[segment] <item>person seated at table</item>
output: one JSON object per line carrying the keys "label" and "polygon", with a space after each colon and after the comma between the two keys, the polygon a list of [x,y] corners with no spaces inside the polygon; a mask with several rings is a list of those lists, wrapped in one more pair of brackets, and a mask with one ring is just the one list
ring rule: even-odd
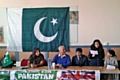
{"label": "person seated at table", "polygon": [[58,51],[59,49],[59,53],[56,55],[55,56],[52,61],[52,63],[55,63],[56,65],[56,67],[60,68],[64,67],[65,69],[66,67],[71,65],[71,63],[70,56],[67,54],[66,53],[65,47],[63,46],[59,46]]}
{"label": "person seated at table", "polygon": [[[92,45],[91,44],[90,51],[88,57],[90,59],[89,66],[104,66],[103,57],[104,59],[104,50],[102,45],[100,41],[101,40],[96,39],[96,41],[95,39]],[[93,51],[97,51],[98,54],[94,54],[90,52]]]}
{"label": "person seated at table", "polygon": [[45,61],[43,54],[41,53],[39,48],[34,48],[32,54],[30,55],[28,63],[31,68],[39,67],[45,65],[46,64]]}
{"label": "person seated at table", "polygon": [[[107,65],[115,66],[117,69],[118,65],[117,56],[115,55],[115,51],[113,50],[108,50],[107,55],[105,58],[104,65],[104,67],[107,67]],[[105,77],[105,79],[109,80],[113,80],[113,76],[115,75],[110,74],[108,75],[104,75]]]}
{"label": "person seated at table", "polygon": [[110,50],[107,52],[107,56],[105,57],[104,66],[107,67],[107,65],[111,65],[117,67],[118,67],[117,55],[116,57],[115,52],[114,50]]}
{"label": "person seated at table", "polygon": [[76,55],[72,57],[72,65],[75,66],[88,66],[88,60],[87,56],[83,55],[82,53],[82,49],[81,48],[77,48],[76,51]]}

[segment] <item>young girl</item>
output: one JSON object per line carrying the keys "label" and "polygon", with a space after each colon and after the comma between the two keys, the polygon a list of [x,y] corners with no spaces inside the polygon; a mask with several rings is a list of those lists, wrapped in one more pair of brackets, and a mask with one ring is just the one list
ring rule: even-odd
{"label": "young girl", "polygon": [[[107,53],[107,55],[104,62],[104,66],[107,67],[107,65],[111,65],[116,67],[117,69],[118,65],[117,56],[115,55],[115,51],[113,50],[109,50]],[[115,76],[111,74],[107,75],[105,75],[105,79],[110,80],[116,80],[118,79],[113,77]]]}
{"label": "young girl", "polygon": [[107,53],[107,55],[104,62],[104,66],[107,67],[107,65],[112,65],[116,67],[118,67],[117,55],[116,57],[115,52],[114,50],[109,50]]}
{"label": "young girl", "polygon": [[42,66],[44,65],[44,58],[43,54],[41,54],[39,49],[38,48],[34,48],[32,53],[29,58],[29,66],[32,68]]}
{"label": "young girl", "polygon": [[97,51],[99,53],[97,54],[92,54],[90,51],[88,57],[90,60],[89,65],[92,66],[103,66],[104,64],[103,65],[104,52],[103,47],[100,41],[101,40],[96,39],[96,41],[95,39],[92,45],[91,44],[90,50]]}

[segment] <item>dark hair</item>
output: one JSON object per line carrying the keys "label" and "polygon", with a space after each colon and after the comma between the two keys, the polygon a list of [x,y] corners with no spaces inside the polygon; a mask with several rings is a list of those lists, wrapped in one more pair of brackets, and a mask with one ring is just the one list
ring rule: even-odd
{"label": "dark hair", "polygon": [[32,52],[32,57],[35,57],[36,55],[36,51],[39,51],[40,53],[40,49],[38,48],[34,48]]}
{"label": "dark hair", "polygon": [[90,46],[95,49],[96,49],[95,46],[95,42],[98,42],[99,44],[99,48],[103,48],[102,44],[99,39],[96,39],[92,42],[94,43]]}
{"label": "dark hair", "polygon": [[76,52],[78,51],[82,53],[82,48],[78,48],[77,47]]}
{"label": "dark hair", "polygon": [[108,51],[112,56],[113,58],[115,55],[116,57],[115,52],[114,50],[108,50]]}
{"label": "dark hair", "polygon": [[76,14],[73,10],[72,14],[76,15]]}

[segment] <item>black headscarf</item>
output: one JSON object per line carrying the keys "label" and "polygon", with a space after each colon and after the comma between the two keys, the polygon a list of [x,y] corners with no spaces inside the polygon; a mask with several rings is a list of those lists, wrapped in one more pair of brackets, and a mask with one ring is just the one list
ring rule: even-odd
{"label": "black headscarf", "polygon": [[[103,48],[102,44],[101,44],[100,40],[96,39],[97,40],[94,40],[92,45],[91,46],[91,50],[97,50]],[[98,42],[99,43],[99,47],[97,49],[95,46],[95,42]]]}

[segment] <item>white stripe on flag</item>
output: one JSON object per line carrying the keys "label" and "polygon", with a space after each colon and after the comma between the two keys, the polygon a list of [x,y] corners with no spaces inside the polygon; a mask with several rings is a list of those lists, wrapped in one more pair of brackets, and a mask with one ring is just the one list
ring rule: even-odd
{"label": "white stripe on flag", "polygon": [[8,33],[7,46],[7,50],[10,51],[22,51],[22,12],[23,8],[7,8],[7,12],[8,26]]}

